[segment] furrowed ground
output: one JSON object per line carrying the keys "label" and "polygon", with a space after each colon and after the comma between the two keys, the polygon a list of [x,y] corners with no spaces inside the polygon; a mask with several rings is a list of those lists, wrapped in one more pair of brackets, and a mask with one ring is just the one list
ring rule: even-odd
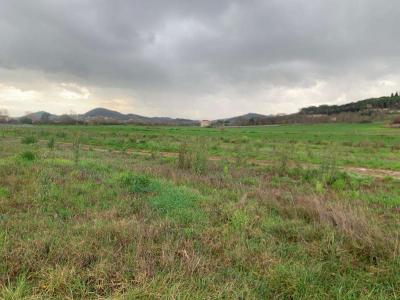
{"label": "furrowed ground", "polygon": [[[72,126],[0,127],[0,298],[11,299],[119,298],[124,299],[148,298],[193,299],[236,298],[257,299],[264,298],[311,299],[400,298],[400,180],[388,177],[370,177],[343,171],[338,167],[360,167],[400,171],[400,130],[387,128],[380,124],[329,124],[325,125],[257,127],[215,129],[125,126]],[[258,159],[269,164],[257,164]]]}

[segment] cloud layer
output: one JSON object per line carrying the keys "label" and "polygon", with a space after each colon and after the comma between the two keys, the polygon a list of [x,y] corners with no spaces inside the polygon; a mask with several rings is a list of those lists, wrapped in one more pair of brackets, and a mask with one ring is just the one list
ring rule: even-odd
{"label": "cloud layer", "polygon": [[0,2],[0,105],[14,114],[41,109],[56,112],[81,111],[101,105],[143,114],[198,118],[215,118],[254,111],[262,113],[292,112],[306,105],[324,103],[337,103],[390,93],[398,89],[400,76],[400,50],[398,18],[400,14],[400,3],[395,0],[380,1],[376,0],[254,0],[244,1],[234,0],[172,1],[150,0],[143,1],[101,0],[52,0],[22,1],[5,0]]}

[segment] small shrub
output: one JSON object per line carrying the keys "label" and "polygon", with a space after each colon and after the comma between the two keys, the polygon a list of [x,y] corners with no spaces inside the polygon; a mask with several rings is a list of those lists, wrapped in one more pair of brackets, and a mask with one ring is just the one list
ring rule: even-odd
{"label": "small shrub", "polygon": [[187,143],[181,143],[178,154],[178,168],[183,169],[191,170],[199,174],[204,174],[208,167],[208,160],[207,155],[205,150],[201,148],[200,144],[196,144],[193,146],[189,147]]}
{"label": "small shrub", "polygon": [[185,142],[180,145],[178,153],[178,168],[183,169],[190,169],[190,155],[187,143],[186,144]]}
{"label": "small shrub", "polygon": [[36,154],[30,151],[25,151],[23,152],[22,152],[20,156],[22,160],[29,161],[34,161],[36,158]]}
{"label": "small shrub", "polygon": [[37,139],[33,136],[26,136],[28,137],[24,137],[21,141],[22,144],[32,144],[37,143]]}
{"label": "small shrub", "polygon": [[53,150],[55,145],[55,140],[53,136],[48,142],[47,145],[49,149]]}

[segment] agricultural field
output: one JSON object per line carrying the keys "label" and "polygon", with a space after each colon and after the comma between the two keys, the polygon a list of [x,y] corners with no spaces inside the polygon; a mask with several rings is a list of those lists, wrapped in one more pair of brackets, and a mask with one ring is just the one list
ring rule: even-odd
{"label": "agricultural field", "polygon": [[400,299],[400,130],[373,123],[270,126],[226,128],[115,126],[0,126],[0,299],[245,299]]}

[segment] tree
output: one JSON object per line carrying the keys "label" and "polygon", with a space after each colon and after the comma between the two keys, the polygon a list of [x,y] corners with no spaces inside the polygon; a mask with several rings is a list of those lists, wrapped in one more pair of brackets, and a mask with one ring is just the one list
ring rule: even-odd
{"label": "tree", "polygon": [[396,91],[395,97],[399,97],[398,91],[397,93]]}
{"label": "tree", "polygon": [[394,94],[392,92],[391,97],[394,97]]}

